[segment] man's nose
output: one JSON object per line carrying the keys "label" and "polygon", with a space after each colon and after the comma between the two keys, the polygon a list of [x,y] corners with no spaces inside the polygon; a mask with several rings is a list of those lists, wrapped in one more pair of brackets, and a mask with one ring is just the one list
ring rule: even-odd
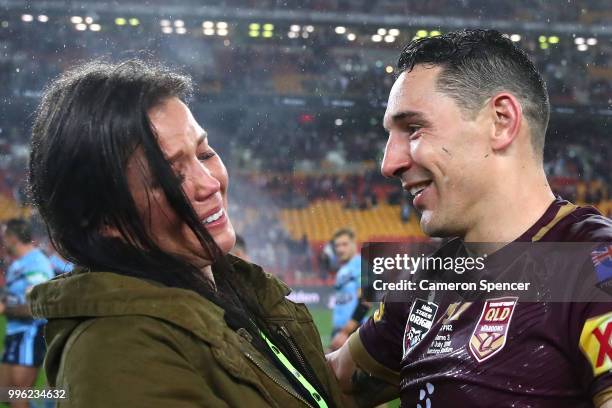
{"label": "man's nose", "polygon": [[384,176],[389,178],[394,177],[398,177],[412,165],[412,160],[410,150],[410,145],[407,139],[395,133],[391,132],[386,145],[383,160],[381,166],[381,172]]}

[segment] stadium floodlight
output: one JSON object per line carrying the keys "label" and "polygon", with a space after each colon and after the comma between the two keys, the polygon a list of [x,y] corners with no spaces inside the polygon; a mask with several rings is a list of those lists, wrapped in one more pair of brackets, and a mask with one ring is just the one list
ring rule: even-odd
{"label": "stadium floodlight", "polygon": [[548,39],[548,43],[551,44],[558,44],[560,40],[558,36],[549,36]]}
{"label": "stadium floodlight", "polygon": [[228,30],[226,29],[218,29],[217,31],[217,35],[220,36],[227,36],[228,34]]}
{"label": "stadium floodlight", "polygon": [[585,44],[585,39],[581,37],[579,37],[575,38],[575,41],[574,41],[576,45],[580,45]]}
{"label": "stadium floodlight", "polygon": [[432,30],[431,32],[430,30],[429,36],[431,37],[440,36],[442,34],[441,31],[437,30]]}
{"label": "stadium floodlight", "polygon": [[293,31],[289,31],[287,35],[289,36],[287,37],[294,39],[294,38],[298,38],[299,36],[299,34],[298,33]]}
{"label": "stadium floodlight", "polygon": [[390,29],[388,32],[388,34],[396,37],[399,36],[400,32],[400,30],[398,29]]}
{"label": "stadium floodlight", "polygon": [[294,24],[290,26],[290,31],[293,32],[299,32],[301,30],[301,26],[299,25]]}
{"label": "stadium floodlight", "polygon": [[21,17],[22,21],[27,22],[32,22],[33,20],[33,16],[29,14],[23,14]]}
{"label": "stadium floodlight", "polygon": [[[115,19],[115,24],[119,26],[123,26],[127,24],[127,20],[124,18],[119,17]],[[162,20],[162,24],[160,25],[164,26],[163,21],[165,20]]]}
{"label": "stadium floodlight", "polygon": [[83,22],[83,18],[79,16],[72,16],[70,20],[73,24],[78,24]]}
{"label": "stadium floodlight", "polygon": [[210,29],[214,28],[214,23],[211,21],[204,21],[202,24],[202,28],[206,29]]}
{"label": "stadium floodlight", "polygon": [[228,27],[228,23],[223,21],[219,21],[221,22],[217,22],[216,27],[217,25],[217,29],[227,29]]}
{"label": "stadium floodlight", "polygon": [[544,50],[549,48],[549,44],[547,42],[543,42],[541,43],[540,44],[540,48]]}
{"label": "stadium floodlight", "polygon": [[547,41],[547,37],[543,35],[540,35],[539,38],[538,37],[540,43],[546,43]]}
{"label": "stadium floodlight", "polygon": [[89,27],[91,31],[97,32],[101,30],[101,25],[96,23],[92,24]]}
{"label": "stadium floodlight", "polygon": [[203,34],[209,36],[211,36],[215,34],[215,30],[212,28],[206,28],[203,30]]}
{"label": "stadium floodlight", "polygon": [[371,40],[374,42],[378,42],[382,41],[382,36],[377,34],[373,35],[372,34]]}
{"label": "stadium floodlight", "polygon": [[386,35],[384,38],[384,41],[388,43],[390,43],[394,42],[396,38],[394,36],[390,35]]}
{"label": "stadium floodlight", "polygon": [[273,36],[273,32],[271,31],[264,31],[262,35],[265,38],[271,38]]}
{"label": "stadium floodlight", "polygon": [[[167,27],[171,25],[171,24],[170,20],[166,19],[162,19],[161,21],[160,19],[160,25],[163,27]],[[124,20],[126,19],[121,19]]]}
{"label": "stadium floodlight", "polygon": [[44,23],[48,22],[49,19],[47,15],[39,15],[37,18],[39,22],[43,22]]}
{"label": "stadium floodlight", "polygon": [[380,28],[377,30],[377,34],[381,36],[384,36],[387,32],[388,31],[384,28]]}
{"label": "stadium floodlight", "polygon": [[335,32],[338,34],[345,34],[346,32],[346,27],[341,26],[337,26],[335,29]]}
{"label": "stadium floodlight", "polygon": [[184,27],[184,21],[179,19],[179,20],[174,21],[174,26],[177,27]]}
{"label": "stadium floodlight", "polygon": [[274,25],[269,23],[267,23],[263,25],[263,29],[266,31],[273,31],[274,29]]}
{"label": "stadium floodlight", "polygon": [[351,33],[347,34],[347,39],[350,41],[354,41],[356,39],[356,35],[354,33]]}
{"label": "stadium floodlight", "polygon": [[87,25],[83,23],[80,23],[75,25],[76,30],[81,31],[85,31],[87,29]]}
{"label": "stadium floodlight", "polygon": [[586,40],[586,44],[590,46],[593,46],[597,44],[597,39],[595,38],[589,38]]}
{"label": "stadium floodlight", "polygon": [[385,69],[386,72],[390,74],[394,72],[394,70],[393,66],[389,65],[388,65]]}
{"label": "stadium floodlight", "polygon": [[165,34],[171,34],[173,32],[173,28],[169,26],[166,26],[162,27],[162,32]]}
{"label": "stadium floodlight", "polygon": [[307,38],[309,38],[309,33],[306,31],[305,30],[302,34],[302,37],[306,39]]}
{"label": "stadium floodlight", "polygon": [[140,22],[138,18],[131,18],[128,20],[130,25],[133,26],[137,26],[141,23]]}
{"label": "stadium floodlight", "polygon": [[180,35],[182,35],[186,34],[187,31],[185,27],[177,27],[176,29],[176,33]]}
{"label": "stadium floodlight", "polygon": [[336,120],[335,118],[334,124],[337,126],[342,126],[343,124],[343,120],[341,118],[337,118]]}
{"label": "stadium floodlight", "polygon": [[314,30],[314,26],[310,25],[307,25],[305,28],[307,32],[312,33]]}
{"label": "stadium floodlight", "polygon": [[416,36],[419,38],[423,38],[428,36],[428,34],[427,30],[419,30],[416,32]]}
{"label": "stadium floodlight", "polygon": [[253,23],[249,24],[249,29],[252,31],[259,30],[260,28],[260,24],[256,23]]}
{"label": "stadium floodlight", "polygon": [[588,45],[584,44],[581,44],[577,45],[578,52],[579,51],[587,51],[588,49]]}
{"label": "stadium floodlight", "polygon": [[259,31],[254,30],[250,30],[252,31],[249,31],[249,36],[252,37],[259,37]]}
{"label": "stadium floodlight", "polygon": [[517,34],[512,34],[510,37],[511,41],[515,42],[519,42],[521,39],[521,35]]}
{"label": "stadium floodlight", "polygon": [[88,15],[85,19],[85,23],[88,24],[92,24],[94,20],[93,17],[89,16]]}

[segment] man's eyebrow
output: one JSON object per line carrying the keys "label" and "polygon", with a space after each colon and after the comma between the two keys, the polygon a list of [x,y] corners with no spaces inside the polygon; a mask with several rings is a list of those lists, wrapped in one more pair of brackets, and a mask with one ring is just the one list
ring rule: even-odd
{"label": "man's eyebrow", "polygon": [[[406,110],[408,111],[401,111],[396,113],[391,116],[391,122],[396,123],[405,120],[417,120],[426,122],[427,120],[425,116],[422,112],[414,111]],[[387,131],[389,130],[385,124],[384,127]]]}
{"label": "man's eyebrow", "polygon": [[[184,149],[179,150],[169,157],[168,162],[173,163],[182,157],[184,153]],[[196,142],[196,148],[200,145],[206,141],[207,137],[208,136],[206,131],[204,131],[200,133]]]}

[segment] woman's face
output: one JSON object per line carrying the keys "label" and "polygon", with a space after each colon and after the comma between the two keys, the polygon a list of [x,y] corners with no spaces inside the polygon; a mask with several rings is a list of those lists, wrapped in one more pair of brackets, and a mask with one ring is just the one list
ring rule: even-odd
{"label": "woman's face", "polygon": [[[186,105],[177,98],[170,98],[147,112],[157,135],[159,144],[175,173],[182,181],[182,188],[199,218],[224,254],[230,251],[235,243],[235,233],[227,213],[227,198],[228,176],[226,169],[221,159],[209,145],[207,135],[194,118]],[[141,216],[149,232],[158,246],[164,251],[178,255],[198,266],[205,266],[211,263],[210,258],[191,229],[175,213],[167,201],[162,189],[152,185],[152,177],[143,162],[142,151],[137,150],[128,165],[127,175],[130,188]]]}

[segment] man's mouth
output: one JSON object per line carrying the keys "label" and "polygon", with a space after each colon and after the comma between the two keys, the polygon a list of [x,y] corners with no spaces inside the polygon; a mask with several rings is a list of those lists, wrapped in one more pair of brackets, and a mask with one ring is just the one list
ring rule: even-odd
{"label": "man's mouth", "polygon": [[411,195],[415,198],[420,194],[429,186],[432,184],[432,180],[428,180],[428,181],[421,182],[410,187],[409,191]]}

